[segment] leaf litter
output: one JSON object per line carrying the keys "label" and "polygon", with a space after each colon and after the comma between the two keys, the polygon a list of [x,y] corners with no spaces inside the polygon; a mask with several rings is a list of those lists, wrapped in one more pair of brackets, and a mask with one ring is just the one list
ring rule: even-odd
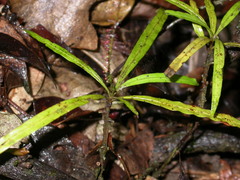
{"label": "leaf litter", "polygon": [[[188,122],[193,119],[188,116],[184,116],[178,113],[170,112],[160,108],[139,104],[138,109],[143,113],[141,118],[138,123],[131,114],[120,106],[120,109],[114,109],[112,113],[117,114],[115,118],[116,124],[114,131],[117,135],[122,134],[120,138],[114,137],[115,145],[115,152],[122,156],[122,161],[113,154],[109,160],[114,162],[112,168],[109,172],[109,179],[127,179],[128,173],[137,180],[154,162],[154,153],[162,150],[159,154],[167,155],[166,150],[175,146],[180,140],[180,133],[186,131]],[[40,155],[40,160],[78,179],[83,179],[83,173],[89,179],[93,179],[93,169],[97,167],[97,163],[100,159],[94,149],[98,142],[96,136],[102,129],[99,113],[103,107],[94,103],[92,104],[97,107],[90,106],[90,109],[84,109],[83,112],[94,108],[95,113],[77,116],[62,124],[64,126],[53,127],[48,126],[39,132],[40,136],[36,135],[38,140],[35,149]],[[89,1],[84,10],[80,13],[77,5],[80,1],[72,3],[68,1],[64,3],[70,5],[68,11],[59,11],[58,6],[60,1],[52,1],[42,2],[33,0],[24,2],[11,0],[12,8],[26,23],[26,28],[35,28],[38,24],[42,24],[49,32],[55,34],[59,45],[64,42],[72,48],[87,49],[96,49],[97,45],[97,38],[96,33],[89,21],[85,19],[89,14],[89,9],[95,1]],[[95,82],[73,66],[69,66],[64,63],[60,65],[68,67],[58,67],[53,64],[51,66],[54,73],[57,89],[50,78],[46,77],[43,84],[44,77],[43,73],[49,73],[44,64],[29,63],[29,58],[21,57],[20,55],[19,59],[27,64],[26,68],[30,73],[30,85],[35,99],[46,98],[50,96],[56,98],[68,99],[73,97],[98,91],[102,91]],[[233,172],[229,166],[236,167],[236,165],[224,157],[217,154],[217,158],[203,156],[199,164],[200,167],[193,170],[190,166],[196,165],[196,159],[191,157],[184,161],[183,164],[188,162],[188,166],[183,167],[189,170],[188,176],[193,177],[197,175],[201,177],[238,177],[239,172]],[[40,8],[47,4],[45,9],[49,8],[51,12],[66,13],[59,15],[63,18],[73,15],[67,27],[63,31],[70,27],[74,27],[70,34],[64,35],[54,27],[51,27],[57,23],[44,24],[42,20],[44,8]],[[222,144],[226,144],[229,139],[233,140],[232,144],[239,145],[239,138],[235,135],[230,137],[221,132],[211,145],[215,153],[219,152],[226,153],[226,151],[221,151],[215,143],[217,144],[219,136],[223,140]],[[173,94],[173,98],[180,98],[185,99],[187,91],[178,91],[182,88],[175,85],[171,91],[166,91],[168,96]],[[10,40],[14,39],[25,47],[34,42],[26,44],[21,35],[17,35],[10,29],[8,34]],[[174,178],[184,172],[180,167],[182,161],[175,159],[172,164],[180,164],[177,168],[169,171],[169,175],[174,174]],[[94,52],[89,51],[90,56],[102,62],[97,64],[104,64],[104,53],[98,51]],[[22,98],[28,106],[19,105],[22,109],[31,112],[33,108],[28,109],[33,99],[30,95],[30,99]],[[214,131],[202,136],[202,142],[197,142],[201,145],[208,142],[205,140],[217,134]],[[222,167],[213,171],[208,164],[221,162]],[[161,48],[168,45],[157,41],[153,48]],[[9,97],[15,96],[22,97],[23,95],[17,94],[15,89],[9,88],[13,91]],[[29,70],[28,65],[37,67],[41,71]],[[82,13],[85,20],[80,19],[76,22],[76,16]],[[54,22],[53,14],[46,15],[50,22]],[[152,71],[157,64],[152,63],[147,71]],[[86,31],[78,27],[91,27],[92,31]],[[151,59],[156,53],[151,54],[154,50],[150,50],[150,54],[147,58]],[[42,77],[38,81],[32,76],[37,74]],[[146,88],[145,93],[152,93],[153,89]],[[105,65],[96,65],[96,68],[104,69]],[[178,44],[174,40],[174,30],[171,36],[173,43]],[[140,73],[144,65],[133,73]],[[125,56],[120,54],[118,59],[123,60]],[[188,74],[188,67],[185,67],[184,73]],[[120,27],[123,36],[126,31]],[[162,87],[153,90],[156,91],[162,91]],[[148,0],[149,4],[157,2]],[[202,149],[202,151],[208,153],[207,149]],[[206,119],[206,125],[211,124]],[[229,149],[230,152],[239,152]],[[224,109],[224,104],[219,106]],[[40,108],[46,105],[40,104]],[[168,49],[170,53],[174,50]],[[200,169],[204,166],[207,169]],[[36,9],[36,14],[32,12]],[[221,130],[222,125],[218,125]],[[42,55],[36,57],[42,58]],[[69,119],[64,116],[63,119]],[[71,9],[74,5],[76,8]],[[157,59],[161,57],[157,55]],[[166,89],[170,87],[166,85]],[[157,92],[156,94],[164,94]],[[47,100],[43,100],[48,104]],[[158,124],[157,128],[154,124]],[[45,135],[45,139],[41,137]],[[23,85],[18,83],[18,86]],[[140,86],[139,91],[142,90]],[[87,40],[90,44],[86,43]]]}

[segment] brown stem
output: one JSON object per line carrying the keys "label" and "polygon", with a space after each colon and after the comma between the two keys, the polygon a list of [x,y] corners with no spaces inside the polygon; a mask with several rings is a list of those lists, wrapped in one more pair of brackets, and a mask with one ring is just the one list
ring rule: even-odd
{"label": "brown stem", "polygon": [[105,170],[105,163],[106,155],[109,150],[108,144],[109,134],[111,130],[111,119],[109,117],[110,110],[112,103],[112,99],[109,97],[108,96],[106,103],[105,111],[103,112],[102,117],[104,121],[103,134],[102,146],[101,146],[99,150],[100,154],[101,169],[100,172],[99,179],[103,179],[103,173]]}
{"label": "brown stem", "polygon": [[207,100],[206,97],[208,86],[208,80],[207,80],[210,67],[210,66],[213,62],[213,53],[211,49],[211,47],[209,47],[208,50],[208,55],[204,65],[204,71],[202,75],[202,86],[198,97],[199,97],[197,102],[197,106],[202,107],[200,108],[204,108],[205,104]]}

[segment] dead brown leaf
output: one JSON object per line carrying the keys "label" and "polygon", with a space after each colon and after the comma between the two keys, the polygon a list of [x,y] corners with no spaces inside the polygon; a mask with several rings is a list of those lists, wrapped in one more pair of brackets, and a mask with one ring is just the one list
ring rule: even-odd
{"label": "dead brown leaf", "polygon": [[[10,100],[11,100],[16,104],[22,109],[26,111],[30,106],[33,99],[33,97],[29,95],[23,87],[19,87],[15,88],[10,91],[8,96]],[[30,67],[29,70],[29,77],[32,91],[32,95],[35,96],[37,94],[41,87],[45,76],[42,72],[34,68]],[[18,113],[17,111],[16,113]]]}
{"label": "dead brown leaf", "polygon": [[125,145],[125,147],[120,149],[118,153],[121,155],[129,170],[130,174],[134,175],[135,174],[143,173],[148,166],[148,163],[150,158],[152,154],[154,140],[152,131],[146,128],[137,134],[137,136],[130,142]]}
{"label": "dead brown leaf", "polygon": [[92,20],[91,18],[92,23],[103,26],[106,26],[113,25],[122,21],[127,15],[131,10],[135,2],[135,0],[110,0],[102,2],[96,6],[92,13]]}
{"label": "dead brown leaf", "polygon": [[52,69],[56,75],[55,79],[58,87],[57,89],[51,79],[47,78],[46,78],[44,83],[39,93],[35,97],[37,98],[49,96],[54,96],[59,97],[63,99],[68,99],[88,94],[99,89],[94,80],[79,73],[74,72],[70,69],[58,67],[53,66]]}
{"label": "dead brown leaf", "polygon": [[132,11],[131,16],[132,17],[142,17],[150,19],[151,18],[156,14],[157,7],[152,6],[151,4],[146,3],[139,1],[141,2],[138,2]]}
{"label": "dead brown leaf", "polygon": [[[0,34],[1,46],[0,44],[1,52],[0,56],[2,60],[0,64],[4,67],[5,71],[2,75],[4,78],[4,85],[7,93],[9,93],[8,97],[12,101],[17,105],[23,110],[27,110],[31,103],[32,97],[27,93],[31,93],[33,95],[37,94],[42,84],[44,77],[44,73],[51,77],[50,73],[39,47],[37,42],[27,35],[19,25],[10,23],[6,18],[2,17],[0,19]],[[29,69],[27,65],[30,65],[36,68],[29,67]],[[24,88],[18,86],[22,86],[23,84]]]}
{"label": "dead brown leaf", "polygon": [[94,146],[94,143],[86,136],[82,133],[80,132],[75,132],[75,133],[70,135],[69,138],[75,147],[77,147],[81,149],[83,154],[86,155],[89,153]]}
{"label": "dead brown leaf", "polygon": [[49,0],[51,1],[43,0],[28,0],[24,1],[18,0],[9,0],[12,7],[12,11],[14,12],[26,22],[26,28],[30,29],[33,28],[39,24],[43,25],[47,29],[54,34],[60,37],[67,45],[73,47],[71,48],[88,49],[93,50],[97,48],[97,35],[92,25],[89,21],[89,10],[92,5],[96,0],[77,0],[73,1],[69,0]]}
{"label": "dead brown leaf", "polygon": [[232,171],[230,166],[228,162],[222,159],[220,160],[221,168],[219,172],[220,180],[225,180],[230,179],[228,178],[232,175]]}
{"label": "dead brown leaf", "polygon": [[[104,46],[100,46],[99,51],[89,51],[83,50],[83,52],[91,58],[101,67],[104,72],[107,72],[107,61],[103,58],[107,56],[107,51],[102,47]],[[111,59],[110,67],[110,71],[111,73],[123,63],[125,59],[123,55],[119,52],[113,49],[112,52],[112,57],[115,57]]]}
{"label": "dead brown leaf", "polygon": [[27,63],[34,67],[38,68],[40,70],[46,74],[50,77],[52,77],[51,76],[45,62],[44,63],[43,55],[39,47],[37,42],[29,36],[25,32],[21,26],[12,24],[7,20],[1,16],[0,20],[1,46],[1,51],[9,56],[14,56],[16,60],[17,59]]}
{"label": "dead brown leaf", "polygon": [[[7,134],[14,129],[22,124],[22,122],[15,114],[11,114],[6,112],[2,112],[1,110],[0,115],[0,137],[1,137]],[[28,141],[28,137],[24,138],[21,142],[16,143],[15,145],[11,146],[11,148],[19,148],[21,143],[22,142],[26,142]]]}

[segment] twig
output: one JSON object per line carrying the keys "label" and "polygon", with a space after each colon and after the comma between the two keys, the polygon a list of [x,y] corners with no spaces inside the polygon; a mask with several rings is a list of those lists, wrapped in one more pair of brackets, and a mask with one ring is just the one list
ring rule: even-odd
{"label": "twig", "polygon": [[158,169],[160,170],[158,170],[153,173],[153,177],[157,178],[161,176],[165,168],[171,161],[185,146],[192,138],[193,134],[197,128],[198,128],[199,124],[198,122],[195,122],[190,128],[186,134],[179,142],[175,148],[172,152],[164,162],[160,168]]}

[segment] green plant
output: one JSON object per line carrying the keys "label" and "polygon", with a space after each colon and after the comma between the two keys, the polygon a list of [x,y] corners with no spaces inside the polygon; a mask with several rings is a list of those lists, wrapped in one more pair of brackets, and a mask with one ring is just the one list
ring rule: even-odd
{"label": "green plant", "polygon": [[[228,12],[224,17],[218,29],[216,31],[216,17],[213,6],[210,0],[205,0],[206,8],[209,16],[210,28],[200,15],[194,1],[190,1],[191,6],[177,0],[166,0],[179,7],[188,13],[182,12],[159,9],[156,15],[148,25],[142,34],[125,63],[115,84],[113,80],[115,77],[108,76],[106,82],[111,85],[108,86],[92,68],[69,52],[58,45],[53,43],[30,31],[25,31],[31,36],[40,42],[44,44],[53,51],[63,57],[67,60],[79,66],[95,79],[106,91],[103,95],[97,94],[87,95],[64,101],[49,108],[33,117],[5,136],[0,138],[0,154],[20,140],[46,125],[75,108],[88,103],[89,101],[100,100],[105,100],[105,110],[102,115],[104,122],[104,137],[100,153],[102,160],[108,150],[107,143],[111,124],[109,122],[109,114],[113,101],[119,101],[125,104],[134,114],[138,115],[137,111],[130,101],[132,100],[141,101],[168,109],[174,111],[178,111],[183,113],[211,119],[212,120],[221,122],[231,126],[240,127],[240,121],[226,114],[215,113],[221,92],[222,76],[222,69],[224,65],[224,46],[217,36],[221,30],[227,26],[239,12],[240,2],[236,3]],[[160,83],[164,82],[173,83],[184,83],[192,85],[198,85],[196,80],[185,76],[173,75],[190,56],[192,56],[198,49],[207,44],[214,50],[214,61],[213,88],[212,109],[208,110],[195,106],[185,104],[181,102],[147,96],[134,95],[128,96],[120,95],[123,88],[148,83]],[[186,48],[172,63],[165,73],[157,73],[145,74],[126,80],[129,74],[136,66],[149,49],[161,30],[169,14],[192,22],[195,32],[199,37],[186,47]],[[229,46],[240,47],[238,43],[226,43],[225,45]],[[203,28],[207,30],[209,37],[205,36]]]}
{"label": "green plant", "polygon": [[[235,3],[223,17],[220,24],[217,29],[217,17],[211,0],[204,0],[205,5],[206,9],[209,19],[209,26],[206,22],[203,17],[199,14],[199,10],[194,0],[190,0],[190,5],[178,0],[165,0],[175,5],[186,12],[175,11],[171,10],[166,10],[166,14],[174,16],[178,18],[184,19],[193,23],[193,27],[195,32],[199,37],[189,44],[173,61],[165,72],[168,77],[170,77],[181,67],[183,63],[187,61],[194,53],[208,43],[208,52],[210,56],[213,51],[213,57],[214,61],[213,64],[212,91],[211,115],[213,118],[216,112],[221,94],[222,85],[223,77],[223,70],[225,59],[225,51],[224,46],[240,47],[238,43],[224,43],[220,40],[218,36],[221,31],[239,14],[240,8],[240,2]],[[203,28],[207,29],[206,30],[208,35],[205,35]]]}

